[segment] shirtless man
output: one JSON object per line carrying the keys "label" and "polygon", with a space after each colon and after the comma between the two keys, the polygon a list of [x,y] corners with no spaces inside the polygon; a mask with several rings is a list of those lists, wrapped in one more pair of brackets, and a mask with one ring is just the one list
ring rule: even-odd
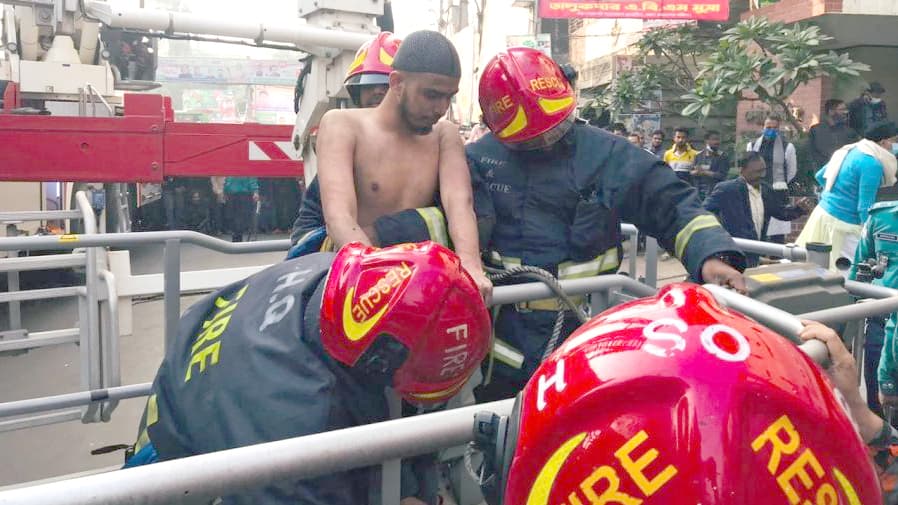
{"label": "shirtless man", "polygon": [[393,62],[387,95],[377,108],[330,110],[320,121],[317,145],[319,178],[324,216],[328,235],[337,248],[352,241],[372,245],[373,225],[378,218],[403,210],[432,206],[439,195],[449,226],[449,232],[455,251],[487,300],[493,287],[482,271],[470,179],[463,145],[456,126],[447,121],[440,121],[458,90],[461,70],[457,52],[448,39],[434,31],[419,31],[411,34],[401,44]]}

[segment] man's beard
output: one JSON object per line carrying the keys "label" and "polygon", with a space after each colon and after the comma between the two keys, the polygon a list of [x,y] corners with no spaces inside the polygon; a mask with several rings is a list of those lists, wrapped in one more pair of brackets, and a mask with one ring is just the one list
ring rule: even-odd
{"label": "man's beard", "polygon": [[414,125],[409,119],[411,115],[408,109],[406,100],[403,95],[400,99],[400,115],[408,128],[416,135],[426,135],[432,132],[433,128],[433,125],[429,125],[425,127]]}

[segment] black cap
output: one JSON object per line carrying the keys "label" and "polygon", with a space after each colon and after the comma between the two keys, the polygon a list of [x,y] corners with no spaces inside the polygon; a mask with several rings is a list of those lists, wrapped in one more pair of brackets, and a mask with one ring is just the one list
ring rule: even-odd
{"label": "black cap", "polygon": [[898,127],[893,121],[881,121],[873,124],[865,131],[864,138],[865,138],[874,142],[879,142],[885,139],[898,136]]}
{"label": "black cap", "polygon": [[867,90],[868,92],[875,93],[883,93],[886,91],[882,84],[878,82],[871,82]]}
{"label": "black cap", "polygon": [[417,73],[431,73],[454,78],[461,78],[461,67],[458,54],[454,46],[445,36],[436,31],[423,30],[412,33],[405,37],[400,45],[392,64],[393,70]]}

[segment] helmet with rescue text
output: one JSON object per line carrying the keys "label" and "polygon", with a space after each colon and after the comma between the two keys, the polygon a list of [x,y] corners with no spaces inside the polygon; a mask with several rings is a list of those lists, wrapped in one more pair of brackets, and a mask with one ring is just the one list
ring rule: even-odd
{"label": "helmet with rescue text", "polygon": [[487,353],[491,335],[489,315],[475,283],[464,269],[454,252],[432,241],[416,244],[405,244],[379,249],[355,243],[344,246],[337,254],[325,285],[320,318],[322,344],[326,352],[337,361],[362,372],[373,380],[381,377],[411,403],[422,405],[443,403],[457,393],[473,373]]}
{"label": "helmet with rescue text", "polygon": [[[393,71],[392,66],[393,60],[402,41],[390,32],[381,32],[373,39],[362,46],[357,52],[344,80],[344,84],[353,101],[356,106],[366,108],[378,105],[385,95],[389,84],[389,75]],[[363,96],[363,91],[372,91]]]}
{"label": "helmet with rescue text", "polygon": [[788,340],[742,315],[721,307],[706,289],[690,284],[673,284],[662,289],[656,297],[631,302],[603,312],[570,336],[539,368],[517,399],[510,418],[481,412],[476,429],[486,454],[487,474],[494,473],[483,488],[490,504],[542,505],[601,503],[685,505],[815,504],[882,504],[876,473],[840,396],[823,371]]}
{"label": "helmet with rescue text", "polygon": [[479,99],[485,123],[501,142],[513,149],[526,151],[546,148],[561,139],[574,123],[576,103],[575,93],[569,78],[557,63],[540,50],[524,47],[512,47],[500,52],[487,63],[482,74],[479,85]]}

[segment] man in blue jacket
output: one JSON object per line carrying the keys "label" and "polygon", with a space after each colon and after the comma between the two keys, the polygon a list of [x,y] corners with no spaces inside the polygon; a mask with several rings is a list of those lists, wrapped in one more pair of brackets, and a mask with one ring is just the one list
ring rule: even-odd
{"label": "man in blue jacket", "polygon": [[[786,205],[764,181],[767,168],[762,155],[756,152],[749,152],[739,161],[740,177],[717,184],[704,203],[705,209],[717,215],[724,228],[734,237],[756,240],[761,240],[765,235],[770,216],[789,222],[805,213],[810,202],[806,199],[800,200],[797,205]],[[747,262],[749,267],[758,266],[759,258],[756,254],[747,254]]]}

